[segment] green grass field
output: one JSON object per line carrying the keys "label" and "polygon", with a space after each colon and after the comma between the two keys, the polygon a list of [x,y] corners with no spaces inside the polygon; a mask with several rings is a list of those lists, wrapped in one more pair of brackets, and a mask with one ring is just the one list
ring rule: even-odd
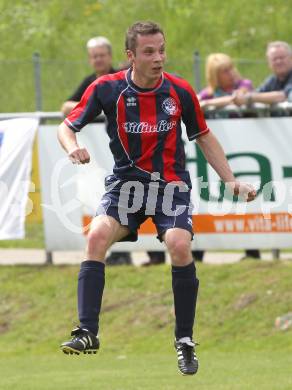
{"label": "green grass field", "polygon": [[37,267],[13,266],[0,268],[0,283],[1,289],[0,314],[0,389],[34,390],[61,389],[143,390],[198,389],[235,390],[240,389],[285,390],[292,389],[292,330],[284,332],[275,329],[274,322],[276,317],[292,310],[292,291],[291,287],[292,261],[268,262],[247,261],[238,264],[221,266],[197,265],[201,284],[198,308],[198,322],[196,328],[196,339],[200,344],[198,351],[201,367],[195,377],[182,377],[176,369],[176,357],[172,345],[173,313],[169,266],[160,266],[144,268],[125,267],[108,267],[101,325],[101,349],[99,355],[65,356],[58,350],[58,346],[68,335],[69,330],[77,323],[75,295],[78,267]]}

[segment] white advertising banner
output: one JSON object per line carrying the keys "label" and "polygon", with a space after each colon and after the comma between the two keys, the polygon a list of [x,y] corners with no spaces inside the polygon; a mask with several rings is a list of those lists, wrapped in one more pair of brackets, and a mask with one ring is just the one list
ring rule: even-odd
{"label": "white advertising banner", "polygon": [[[207,124],[217,136],[225,151],[229,162],[238,180],[252,182],[258,191],[256,200],[248,204],[239,200],[235,202],[226,194],[215,171],[207,164],[195,142],[186,141],[187,167],[190,172],[193,184],[192,199],[194,206],[193,217],[195,237],[193,243],[193,248],[212,249],[280,248],[292,246],[292,161],[291,157],[292,133],[292,118],[258,118],[254,119],[210,120]],[[113,160],[108,145],[109,141],[104,124],[90,124],[78,136],[79,142],[87,148],[91,156],[91,163],[83,166],[72,165],[57,142],[57,126],[41,126],[39,140],[42,197],[47,250],[69,250],[82,249],[85,244],[85,227],[94,215],[104,190],[104,177],[112,172]],[[117,250],[158,250],[164,248],[156,238],[155,228],[150,218],[141,226],[138,243],[118,243],[113,247]]]}
{"label": "white advertising banner", "polygon": [[[20,239],[25,237],[24,227],[28,197],[28,192],[30,188],[30,179],[33,141],[38,125],[38,119],[33,119],[24,118],[22,119],[16,119],[0,121],[0,240],[11,239]],[[31,211],[28,208],[27,212]]]}
{"label": "white advertising banner", "polygon": [[[222,145],[235,176],[240,180],[250,182],[254,185],[258,193],[256,200],[250,203],[240,202],[234,203],[220,191],[220,182],[215,172],[204,160],[197,145],[187,143],[188,168],[193,179],[193,201],[197,208],[194,221],[198,247],[227,248],[279,248],[292,246],[292,160],[291,156],[292,134],[292,118],[267,118],[249,119],[239,119],[213,120],[208,123]],[[209,186],[203,186],[207,182]]]}

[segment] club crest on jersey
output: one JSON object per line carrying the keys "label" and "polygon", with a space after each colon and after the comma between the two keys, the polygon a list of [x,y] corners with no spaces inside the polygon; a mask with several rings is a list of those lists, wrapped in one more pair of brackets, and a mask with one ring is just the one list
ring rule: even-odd
{"label": "club crest on jersey", "polygon": [[175,115],[178,111],[178,107],[177,103],[174,98],[168,97],[170,98],[165,99],[162,104],[162,108],[165,113],[171,115]]}
{"label": "club crest on jersey", "polygon": [[128,97],[126,100],[126,106],[129,107],[134,107],[138,104],[136,103],[136,99],[133,95],[132,97]]}

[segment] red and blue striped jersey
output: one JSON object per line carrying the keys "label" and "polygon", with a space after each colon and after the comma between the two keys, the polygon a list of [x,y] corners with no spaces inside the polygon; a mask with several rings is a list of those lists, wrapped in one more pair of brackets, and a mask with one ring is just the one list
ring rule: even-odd
{"label": "red and blue striped jersey", "polygon": [[119,178],[124,179],[150,181],[152,173],[158,173],[162,182],[182,181],[191,186],[189,174],[185,166],[185,152],[182,138],[181,119],[184,123],[189,141],[209,132],[195,93],[191,86],[184,80],[176,76],[163,72],[162,76],[155,88],[151,89],[142,89],[135,85],[131,79],[131,68],[117,73],[103,76],[94,81],[87,89],[83,95],[81,100],[65,120],[65,124],[75,132],[79,131],[87,124],[91,122],[103,111],[107,118],[107,130],[110,140],[110,148],[115,161],[113,172]]}

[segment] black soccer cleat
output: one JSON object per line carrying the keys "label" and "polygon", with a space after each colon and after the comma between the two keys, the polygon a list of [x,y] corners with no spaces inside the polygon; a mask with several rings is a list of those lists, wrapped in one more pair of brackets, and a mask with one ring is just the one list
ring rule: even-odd
{"label": "black soccer cleat", "polygon": [[89,354],[96,354],[98,350],[100,345],[98,336],[96,336],[88,330],[78,327],[73,329],[71,333],[72,339],[61,344],[60,349],[66,354],[75,354],[79,355],[80,353]]}
{"label": "black soccer cleat", "polygon": [[198,360],[195,351],[195,346],[199,344],[194,343],[190,338],[189,341],[184,342],[176,341],[175,341],[174,345],[177,352],[178,363],[178,367],[181,374],[184,375],[193,375],[197,373],[198,369]]}

